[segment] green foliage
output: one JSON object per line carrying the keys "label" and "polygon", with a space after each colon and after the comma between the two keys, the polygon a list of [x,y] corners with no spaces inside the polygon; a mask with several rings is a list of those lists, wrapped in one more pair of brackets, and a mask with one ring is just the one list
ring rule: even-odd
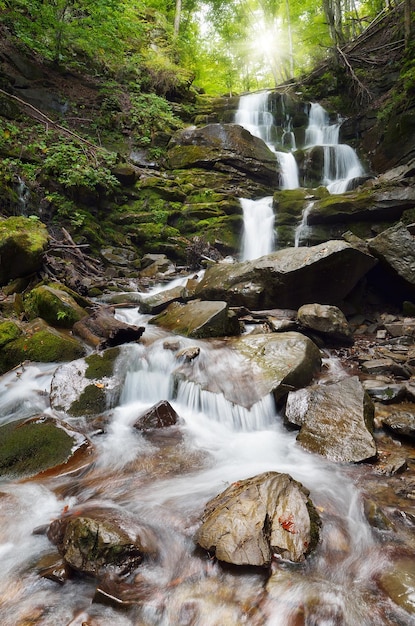
{"label": "green foliage", "polygon": [[131,94],[131,109],[128,115],[128,121],[140,136],[139,141],[141,145],[148,145],[156,132],[161,131],[170,133],[179,128],[183,125],[180,119],[174,115],[171,105],[168,101],[154,93],[145,93],[135,94]]}
{"label": "green foliage", "polygon": [[119,182],[111,172],[110,166],[116,162],[116,154],[103,151],[92,151],[73,141],[61,142],[50,145],[43,166],[44,172],[55,177],[58,182],[66,189],[81,187],[94,191],[99,188],[109,193],[119,187]]}

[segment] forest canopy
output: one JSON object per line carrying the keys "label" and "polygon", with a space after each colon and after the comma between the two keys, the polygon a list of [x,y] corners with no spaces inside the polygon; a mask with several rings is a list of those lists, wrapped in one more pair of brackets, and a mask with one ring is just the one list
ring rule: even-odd
{"label": "forest canopy", "polygon": [[[370,23],[391,7],[381,0],[226,0],[0,0],[1,20],[22,43],[52,62],[79,69],[93,62],[99,72],[104,70],[133,76],[144,88],[163,95],[183,84],[193,82],[196,87],[213,94],[241,92],[280,84],[309,70],[312,66],[355,37]],[[411,0],[405,0],[409,8],[409,30],[411,22]]]}

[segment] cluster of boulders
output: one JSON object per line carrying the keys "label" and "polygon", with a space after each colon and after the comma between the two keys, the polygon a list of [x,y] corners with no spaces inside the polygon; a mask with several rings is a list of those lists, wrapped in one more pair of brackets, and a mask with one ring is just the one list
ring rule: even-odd
{"label": "cluster of boulders", "polygon": [[[192,276],[185,285],[150,296],[125,293],[121,298],[150,315],[149,323],[167,331],[163,349],[175,353],[174,389],[183,379],[248,410],[272,394],[288,428],[297,429],[297,443],[307,450],[339,463],[379,462],[375,427],[383,426],[396,436],[413,438],[415,431],[414,412],[395,403],[415,399],[415,318],[394,313],[368,313],[356,299],[363,282],[376,270],[384,283],[391,280],[407,298],[406,309],[411,312],[415,250],[410,232],[401,223],[369,242],[336,240],[310,247],[284,249],[253,261],[211,264],[202,277]],[[124,363],[131,343],[139,342],[145,330],[116,320],[113,303],[99,305],[60,284],[44,282],[28,289],[12,301],[16,314],[4,307],[0,331],[2,372],[19,365],[23,360],[66,361],[55,370],[50,395],[51,409],[79,420],[79,431],[44,415],[0,428],[0,473],[11,476],[34,476],[45,472],[54,473],[93,461],[93,435],[106,429],[108,412],[119,403],[125,379]],[[237,565],[268,567],[276,560],[302,561],[318,544],[320,519],[306,489],[286,474],[268,472],[233,483],[206,505],[194,543],[221,561]],[[61,558],[40,569],[43,575],[63,583],[73,571],[98,577],[100,597],[116,597],[119,590],[108,592],[108,575],[121,577],[136,570],[142,561],[157,561],[159,554],[154,529],[116,509],[86,506],[75,513],[68,510],[47,529],[48,536],[57,547]],[[166,400],[137,417],[133,427],[148,437],[161,428],[167,432],[180,430],[181,418]],[[324,379],[328,346],[342,359],[346,368],[340,375]],[[209,363],[204,360],[202,339],[227,337]],[[226,351],[232,354],[232,378],[225,378],[220,363]],[[22,278],[29,287],[27,267],[3,278],[3,284]],[[30,270],[37,271],[48,237],[38,240],[38,255]],[[390,474],[404,471],[407,462],[394,460],[389,467]],[[170,263],[154,258],[156,277],[164,266],[170,273]],[[395,409],[382,416],[374,409],[378,403]],[[62,340],[74,346],[73,353],[64,352]],[[48,353],[49,335],[57,342]],[[35,351],[33,342],[38,341],[43,350]],[[86,356],[85,344],[95,351]],[[34,222],[35,228],[45,234],[42,226]],[[398,250],[406,250],[398,260]]]}

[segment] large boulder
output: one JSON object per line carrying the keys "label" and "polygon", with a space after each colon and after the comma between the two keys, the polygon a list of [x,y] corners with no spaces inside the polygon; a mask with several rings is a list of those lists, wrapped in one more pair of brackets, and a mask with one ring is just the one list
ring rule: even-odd
{"label": "large boulder", "polygon": [[167,307],[162,313],[150,319],[150,323],[160,326],[175,333],[194,338],[219,337],[240,334],[240,329],[239,323],[233,312],[229,311],[228,305],[224,302],[218,301],[209,302],[196,300],[185,304],[174,302]]}
{"label": "large boulder", "polygon": [[44,224],[38,220],[34,220],[26,217],[12,217],[0,221],[0,285],[5,285],[12,279],[32,274],[39,270],[42,264],[42,257],[48,243],[48,233]]}
{"label": "large boulder", "polygon": [[410,300],[415,298],[415,240],[404,224],[399,223],[381,233],[369,241],[369,252],[379,259],[379,263],[377,269],[372,273],[375,283],[390,296],[394,296],[400,299],[408,299]]}
{"label": "large boulder", "polygon": [[365,392],[357,377],[350,377],[335,383],[326,385],[318,384],[305,389],[295,391],[288,393],[285,416],[289,423],[300,426],[300,431],[296,440],[307,450],[321,455],[333,461],[342,462],[359,462],[370,459],[376,456],[377,450],[375,441],[373,437],[373,422],[374,410],[373,403]]}
{"label": "large boulder", "polygon": [[233,124],[210,124],[201,128],[187,128],[176,134],[169,146],[168,159],[171,169],[178,169],[199,167],[211,170],[227,171],[232,168],[242,175],[276,187],[278,183],[278,167],[276,155],[272,152],[262,140],[254,136],[241,126]]}
{"label": "large boulder", "polygon": [[274,555],[295,562],[301,562],[310,551],[315,548],[319,535],[319,518],[305,488],[288,475],[275,472],[267,472],[257,476],[233,483],[223,492],[207,503],[202,520],[202,524],[197,533],[196,540],[201,547],[215,554],[218,560],[237,565],[268,566]]}
{"label": "large boulder", "polygon": [[[265,420],[267,411],[261,401],[267,404],[271,393],[277,401],[292,389],[296,389],[308,384],[319,370],[321,363],[320,352],[316,345],[307,337],[297,332],[284,332],[286,333],[252,334],[228,340],[225,345],[211,345],[209,349],[190,347],[177,353],[178,365],[174,372],[175,379],[182,388],[191,389],[192,402],[201,406],[212,406],[218,403],[218,413],[228,410],[222,402],[223,398],[232,405],[231,413],[235,412],[248,429],[257,418]],[[275,419],[275,409],[273,407],[269,419]],[[212,393],[209,400],[203,398]],[[256,410],[260,411],[259,417]]]}
{"label": "large boulder", "polygon": [[252,378],[255,382],[256,391],[262,397],[270,393],[278,400],[291,389],[297,389],[308,384],[319,370],[321,365],[321,358],[319,349],[308,337],[296,332],[285,332],[265,335],[255,334],[243,336],[235,342],[234,347],[243,357],[248,358],[253,368]]}
{"label": "large boulder", "polygon": [[316,301],[322,304],[336,304],[348,295],[358,282],[376,263],[376,259],[342,240],[333,240],[310,248],[303,247],[283,249],[256,260],[232,264],[218,264],[209,268],[196,288],[195,295],[206,300],[223,300],[234,306],[245,306],[251,309],[284,308],[298,309],[301,305]]}

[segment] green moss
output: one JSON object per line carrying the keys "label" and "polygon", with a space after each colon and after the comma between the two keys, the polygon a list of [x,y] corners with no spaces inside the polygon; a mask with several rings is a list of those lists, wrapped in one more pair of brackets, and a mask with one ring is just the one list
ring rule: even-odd
{"label": "green moss", "polygon": [[30,291],[24,300],[25,311],[30,320],[40,317],[52,325],[65,328],[70,328],[77,321],[86,316],[86,312],[79,306],[71,295],[66,291],[43,285]]}
{"label": "green moss", "polygon": [[106,394],[104,389],[93,384],[87,386],[77,400],[73,402],[68,412],[71,415],[76,417],[84,415],[95,415],[106,410],[107,404]]}
{"label": "green moss", "polygon": [[14,322],[10,321],[6,321],[0,324],[0,349],[8,343],[16,339],[20,336],[22,331],[20,329]]}
{"label": "green moss", "polygon": [[16,340],[8,342],[2,349],[0,353],[0,374],[4,373],[25,360],[29,360],[37,362],[55,362],[70,361],[78,358],[84,355],[84,349],[81,343],[71,337],[66,336],[51,328],[47,328],[35,333],[33,336],[21,336]]}
{"label": "green moss", "polygon": [[0,475],[23,476],[33,475],[65,462],[70,457],[75,440],[70,436],[52,420],[47,418],[40,420],[33,420],[13,422],[0,427]]}
{"label": "green moss", "polygon": [[84,376],[89,379],[100,379],[104,377],[110,377],[113,373],[114,367],[114,363],[120,352],[119,347],[111,348],[99,353],[92,354],[85,358],[85,360],[88,366]]}

